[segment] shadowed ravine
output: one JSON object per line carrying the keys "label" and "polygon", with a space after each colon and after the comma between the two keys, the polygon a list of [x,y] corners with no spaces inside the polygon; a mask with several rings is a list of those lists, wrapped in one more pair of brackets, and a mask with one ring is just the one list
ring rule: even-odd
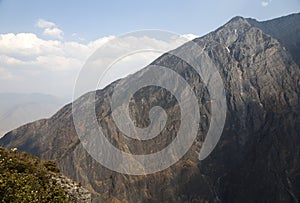
{"label": "shadowed ravine", "polygon": [[[94,202],[238,202],[298,202],[300,198],[300,112],[299,100],[300,92],[299,46],[300,38],[299,30],[300,13],[269,21],[263,22],[237,17],[215,31],[193,41],[204,47],[219,71],[225,87],[227,103],[227,113],[225,126],[220,141],[209,157],[202,161],[198,161],[198,154],[209,126],[211,102],[207,89],[198,74],[187,64],[178,58],[167,53],[155,60],[152,64],[168,67],[178,73],[189,83],[198,99],[201,115],[197,139],[191,148],[181,160],[166,170],[148,175],[137,176],[123,175],[105,168],[91,158],[79,141],[73,123],[71,103],[65,106],[49,119],[30,123],[8,133],[0,140],[0,144],[7,148],[15,147],[45,159],[55,159],[64,175],[76,180],[92,192]],[[180,125],[180,108],[176,99],[165,89],[154,87],[143,88],[135,94],[130,103],[130,114],[137,126],[146,127],[149,123],[148,112],[154,106],[162,106],[168,114],[166,126],[160,135],[155,138],[145,142],[128,139],[116,126],[111,116],[110,101],[114,86],[121,81],[117,81],[96,93],[96,109],[97,119],[111,143],[122,150],[136,154],[149,153],[154,149],[161,150],[173,140]],[[132,77],[144,75],[147,70],[146,68],[122,80],[125,84]],[[84,106],[86,94],[77,101]],[[279,25],[274,27],[274,21]]]}

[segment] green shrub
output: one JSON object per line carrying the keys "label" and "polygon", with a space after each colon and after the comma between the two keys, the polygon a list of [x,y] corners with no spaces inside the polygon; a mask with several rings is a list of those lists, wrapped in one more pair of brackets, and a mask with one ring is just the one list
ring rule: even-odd
{"label": "green shrub", "polygon": [[54,172],[58,174],[59,170],[54,161],[43,161],[35,157],[29,155],[23,152],[21,153],[14,150],[9,151],[5,149],[0,147],[0,202],[36,202],[40,203],[45,202],[67,202],[67,196],[65,191],[51,178]]}

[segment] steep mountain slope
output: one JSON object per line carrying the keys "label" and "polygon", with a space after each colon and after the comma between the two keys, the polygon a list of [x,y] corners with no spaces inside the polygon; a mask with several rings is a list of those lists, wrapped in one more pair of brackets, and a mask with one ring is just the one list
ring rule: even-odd
{"label": "steep mountain slope", "polygon": [[[199,100],[199,105],[202,116],[196,141],[186,155],[177,163],[164,171],[142,176],[132,176],[119,174],[105,168],[92,159],[84,149],[76,134],[73,123],[71,104],[67,105],[49,119],[28,124],[10,132],[3,137],[0,142],[4,147],[15,147],[46,159],[56,159],[63,173],[85,185],[94,195],[94,200],[100,202],[122,201],[127,202],[289,202],[297,202],[300,198],[300,112],[299,108],[300,84],[300,70],[288,51],[283,47],[280,41],[265,33],[259,26],[255,26],[252,20],[236,17],[216,31],[193,41],[204,47],[219,71],[225,87],[228,108],[226,122],[221,139],[212,154],[206,160],[199,162],[197,153],[201,146],[209,126],[211,102],[207,89],[201,79],[189,65],[173,55],[166,53],[152,63],[170,68],[180,74],[193,88],[195,94]],[[113,121],[109,107],[113,88],[120,80],[97,92],[96,112],[99,123],[106,131],[106,135],[113,144],[123,150],[139,154],[143,151],[149,153],[153,147],[161,149],[170,143],[175,137],[179,127],[180,109],[176,100],[168,91],[155,87],[148,87],[140,90],[131,101],[130,113],[135,122],[141,126],[146,126],[150,123],[147,114],[152,107],[158,105],[163,107],[170,118],[161,134],[145,144],[125,138],[124,134],[118,130]],[[125,85],[136,76],[142,76],[150,70],[146,68],[122,80]],[[81,97],[78,101],[84,106],[88,94]],[[178,48],[178,53],[190,48],[187,44]],[[288,22],[288,16],[279,20],[284,24]]]}
{"label": "steep mountain slope", "polygon": [[249,22],[256,27],[257,27],[267,34],[279,40],[280,43],[289,51],[293,58],[296,63],[300,66],[300,38],[299,40],[300,32],[300,15],[298,14],[293,14],[283,18],[279,18],[272,20],[264,22],[259,22],[253,19],[248,19]]}

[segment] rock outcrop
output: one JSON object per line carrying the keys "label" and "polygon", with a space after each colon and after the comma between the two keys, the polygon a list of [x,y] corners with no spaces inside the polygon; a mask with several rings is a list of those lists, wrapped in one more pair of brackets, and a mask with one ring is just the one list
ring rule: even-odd
{"label": "rock outcrop", "polygon": [[65,192],[66,190],[67,198],[70,202],[81,203],[90,203],[92,199],[91,198],[91,194],[87,189],[83,188],[81,184],[76,182],[61,174],[53,174],[51,178],[56,182],[57,185],[58,183]]}
{"label": "rock outcrop", "polygon": [[[197,138],[193,146],[181,160],[166,170],[152,174],[140,176],[123,175],[109,170],[98,163],[86,152],[76,134],[72,116],[72,105],[68,104],[49,119],[30,123],[8,133],[0,140],[0,144],[8,148],[15,147],[46,159],[55,159],[64,175],[76,180],[89,189],[95,202],[244,202],[298,202],[300,198],[300,88],[299,50],[300,35],[293,35],[293,41],[285,39],[285,34],[280,34],[283,28],[286,33],[293,30],[294,24],[290,24],[290,18],[299,19],[299,14],[275,20],[282,28],[273,29],[272,21],[262,22],[236,17],[217,30],[203,37],[195,39],[194,42],[203,46],[218,70],[225,86],[227,105],[227,117],[221,139],[211,155],[203,161],[198,161],[198,154],[209,126],[211,102],[207,89],[200,77],[188,64],[167,52],[152,63],[170,68],[178,73],[189,83],[198,99],[199,108],[202,115]],[[169,116],[166,126],[160,135],[144,144],[130,139],[125,139],[125,135],[116,127],[111,115],[110,102],[113,88],[120,80],[103,89],[96,92],[96,112],[99,123],[106,131],[106,135],[117,148],[133,153],[150,153],[152,148],[161,149],[166,146],[173,140],[180,125],[180,108],[175,98],[165,89],[154,87],[143,88],[131,99],[130,115],[138,126],[145,127],[150,123],[147,113],[154,106],[162,106]],[[132,77],[144,75],[150,69],[146,68],[122,80],[126,84]],[[86,94],[78,100],[84,105]],[[189,47],[183,46],[176,49],[180,52]]]}

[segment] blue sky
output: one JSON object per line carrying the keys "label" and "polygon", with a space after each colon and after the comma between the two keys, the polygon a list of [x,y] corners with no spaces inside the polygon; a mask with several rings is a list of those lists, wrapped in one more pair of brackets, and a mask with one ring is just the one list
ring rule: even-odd
{"label": "blue sky", "polygon": [[[300,0],[214,0],[210,1],[194,0],[178,1],[172,0],[156,0],[144,1],[140,0],[96,1],[88,0],[84,1],[68,0],[0,0],[0,92],[17,92],[24,93],[39,92],[66,97],[71,96],[77,75],[88,57],[100,46],[119,35],[137,30],[152,29],[158,29],[170,31],[191,38],[203,35],[218,28],[235,16],[251,17],[260,20],[267,20],[300,11]],[[147,64],[157,57],[157,54],[151,53],[147,55],[137,56],[138,61],[132,59],[130,65],[138,64],[141,66]],[[141,42],[148,45],[153,44],[154,49],[173,47],[179,43],[172,44],[148,38]],[[140,41],[133,40],[135,44],[129,46],[141,46]],[[128,46],[126,41],[123,47]]]}
{"label": "blue sky", "polygon": [[211,1],[193,0],[180,1],[170,0],[153,0],[149,1],[135,0],[121,0],[103,1],[51,0],[38,1],[36,0],[0,0],[0,33],[5,33],[32,32],[40,34],[41,30],[37,29],[34,25],[38,19],[44,19],[55,23],[64,33],[65,40],[76,38],[73,33],[77,33],[76,37],[90,41],[106,35],[117,35],[135,30],[144,29],[158,29],[169,30],[178,33],[192,33],[198,35],[202,35],[217,28],[226,22],[234,16],[238,15],[255,18],[259,20],[265,20],[300,11],[300,0],[215,0]]}

